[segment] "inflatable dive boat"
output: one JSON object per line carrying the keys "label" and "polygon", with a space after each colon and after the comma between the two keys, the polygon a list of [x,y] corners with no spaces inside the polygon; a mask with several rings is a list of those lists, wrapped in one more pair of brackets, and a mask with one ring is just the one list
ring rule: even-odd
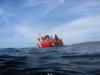
{"label": "inflatable dive boat", "polygon": [[39,46],[37,47],[44,48],[52,47],[59,46],[63,46],[63,41],[60,39],[59,38],[56,34],[54,38],[53,39],[51,35],[51,37],[48,35],[46,35],[40,38],[38,38],[38,42],[39,41],[37,45]]}
{"label": "inflatable dive boat", "polygon": [[38,43],[38,47],[43,48],[45,48],[57,46],[63,46],[63,42],[60,40],[56,41],[50,41],[40,42]]}

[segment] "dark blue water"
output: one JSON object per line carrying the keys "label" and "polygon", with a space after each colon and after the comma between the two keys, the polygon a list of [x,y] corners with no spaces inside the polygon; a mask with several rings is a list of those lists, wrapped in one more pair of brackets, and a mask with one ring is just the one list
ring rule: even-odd
{"label": "dark blue water", "polygon": [[6,48],[0,49],[0,75],[100,75],[100,42],[91,42],[89,43],[85,43],[73,45],[60,47],[48,48]]}

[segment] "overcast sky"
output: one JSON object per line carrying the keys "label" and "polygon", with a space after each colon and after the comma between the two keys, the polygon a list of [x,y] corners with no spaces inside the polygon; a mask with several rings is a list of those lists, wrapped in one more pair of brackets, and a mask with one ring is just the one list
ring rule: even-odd
{"label": "overcast sky", "polygon": [[39,34],[39,33],[42,35],[46,34],[50,34],[54,35],[55,33],[59,35],[62,39],[63,37],[64,42],[66,45],[83,42],[92,41],[96,41],[100,40],[100,0],[0,0],[0,48],[11,47],[32,47],[36,46],[37,41],[37,37],[41,36]]}

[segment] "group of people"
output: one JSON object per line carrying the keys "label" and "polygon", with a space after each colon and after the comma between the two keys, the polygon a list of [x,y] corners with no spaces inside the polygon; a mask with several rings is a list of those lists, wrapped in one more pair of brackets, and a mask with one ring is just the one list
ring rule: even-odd
{"label": "group of people", "polygon": [[38,39],[39,42],[52,41],[56,41],[60,40],[58,36],[55,34],[54,39],[52,36],[46,35],[43,37],[43,36],[39,38]]}

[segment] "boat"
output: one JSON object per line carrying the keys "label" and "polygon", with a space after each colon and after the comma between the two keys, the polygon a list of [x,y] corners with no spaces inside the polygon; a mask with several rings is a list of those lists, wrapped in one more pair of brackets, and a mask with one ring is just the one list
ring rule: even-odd
{"label": "boat", "polygon": [[[42,48],[46,48],[58,46],[63,46],[64,45],[62,40],[58,38],[58,36],[56,34],[54,39],[49,37],[47,34],[46,36],[40,38],[42,39],[38,38],[40,39],[38,39],[39,41],[37,45],[38,45],[38,47]],[[40,41],[41,39],[43,41]]]}

